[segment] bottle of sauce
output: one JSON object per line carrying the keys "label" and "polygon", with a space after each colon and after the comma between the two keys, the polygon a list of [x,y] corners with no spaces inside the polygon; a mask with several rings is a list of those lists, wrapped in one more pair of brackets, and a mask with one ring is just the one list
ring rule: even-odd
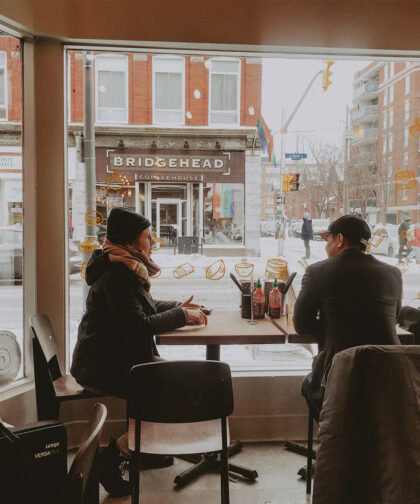
{"label": "bottle of sauce", "polygon": [[260,279],[258,279],[253,295],[253,311],[254,319],[261,319],[265,317],[265,295],[261,289],[262,285],[261,284]]}
{"label": "bottle of sauce", "polygon": [[273,287],[269,295],[268,313],[271,318],[280,318],[281,312],[281,308],[282,296],[279,290],[277,280],[276,278],[273,284]]}

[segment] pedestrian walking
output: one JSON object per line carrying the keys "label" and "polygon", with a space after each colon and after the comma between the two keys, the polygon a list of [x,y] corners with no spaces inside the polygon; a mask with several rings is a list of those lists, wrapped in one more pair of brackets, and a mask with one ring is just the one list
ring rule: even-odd
{"label": "pedestrian walking", "polygon": [[304,215],[302,227],[301,232],[301,237],[304,243],[306,253],[305,255],[306,259],[310,259],[310,240],[313,240],[313,232],[312,219],[310,219],[310,215],[309,212],[305,212]]}
{"label": "pedestrian walking", "polygon": [[417,264],[420,264],[420,220],[419,220],[416,225],[414,231],[414,237],[413,244],[415,259]]}
{"label": "pedestrian walking", "polygon": [[409,235],[409,231],[411,220],[411,218],[407,216],[403,220],[398,228],[399,244],[398,260],[401,262],[404,255],[407,260],[412,250],[411,245],[411,239]]}

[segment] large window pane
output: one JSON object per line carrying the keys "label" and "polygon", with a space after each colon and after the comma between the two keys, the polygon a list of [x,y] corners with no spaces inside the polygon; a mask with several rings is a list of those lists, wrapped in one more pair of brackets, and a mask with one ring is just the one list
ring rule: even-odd
{"label": "large window pane", "polygon": [[[131,207],[151,220],[157,243],[152,256],[163,272],[152,280],[151,294],[158,299],[186,300],[192,293],[196,300],[216,310],[239,310],[240,295],[228,275],[246,268],[255,278],[266,279],[269,260],[279,258],[287,262],[289,272],[298,272],[293,287],[284,304],[293,305],[307,265],[328,258],[320,234],[332,221],[345,213],[358,215],[367,221],[373,233],[378,230],[383,239],[371,246],[370,254],[403,271],[404,302],[416,306],[420,277],[413,240],[400,251],[399,226],[406,217],[411,217],[407,235],[413,237],[419,218],[418,156],[420,128],[415,122],[418,66],[397,61],[392,66],[379,61],[336,61],[326,91],[319,75],[300,104],[307,85],[326,65],[320,60],[242,57],[234,58],[199,53],[179,55],[141,53],[134,51],[129,55],[126,73],[118,67],[111,68],[105,54],[95,54],[95,61],[105,60],[98,76],[105,93],[98,98],[100,120],[111,123],[106,131],[98,129],[96,137],[96,211],[100,213],[96,232],[99,242],[103,238],[109,213],[115,206]],[[85,172],[78,145],[81,126],[72,124],[69,128],[69,210],[72,218],[69,233],[74,267],[70,272],[71,347],[83,312],[86,289],[81,275],[79,246],[86,240],[84,233]],[[291,345],[244,345],[222,348],[222,357],[234,366],[277,369],[309,369],[314,355],[307,347]],[[166,347],[159,349],[164,358],[204,358],[203,347]],[[72,106],[77,105],[83,90],[76,58],[70,58],[72,69]],[[265,132],[271,134],[274,155],[269,159],[256,127],[260,115],[266,123]],[[312,220],[314,236],[308,256],[301,235],[304,216]],[[179,254],[179,243],[196,237],[200,246],[187,254]],[[282,176],[299,175],[299,189],[287,192]],[[126,83],[130,82],[126,109],[115,96]],[[120,122],[126,113],[130,124],[112,126],[112,122]],[[407,76],[411,86],[406,93]]]}

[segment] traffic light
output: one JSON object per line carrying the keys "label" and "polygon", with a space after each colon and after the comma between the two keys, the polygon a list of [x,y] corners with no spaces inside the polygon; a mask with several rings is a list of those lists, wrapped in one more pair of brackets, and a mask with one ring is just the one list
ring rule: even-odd
{"label": "traffic light", "polygon": [[300,174],[287,174],[283,175],[283,193],[294,191],[297,191],[299,188],[299,180]]}
{"label": "traffic light", "polygon": [[332,82],[330,79],[332,72],[329,68],[336,62],[332,61],[326,61],[327,66],[323,72],[322,77],[322,87],[325,93],[329,86]]}

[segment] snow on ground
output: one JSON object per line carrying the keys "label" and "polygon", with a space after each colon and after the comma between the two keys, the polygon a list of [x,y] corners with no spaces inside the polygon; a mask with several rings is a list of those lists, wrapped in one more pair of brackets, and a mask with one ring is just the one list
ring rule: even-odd
{"label": "snow on ground", "polygon": [[[197,254],[187,255],[174,255],[172,249],[163,249],[154,253],[152,258],[163,270],[158,278],[152,279],[152,296],[157,299],[186,300],[190,295],[194,295],[194,300],[216,310],[239,310],[240,300],[240,293],[230,278],[229,273],[235,273],[235,265],[242,259],[238,257],[208,257]],[[313,355],[301,345],[227,345],[221,347],[221,359],[229,362],[235,368],[260,368],[273,370],[284,369],[310,369]],[[287,260],[289,272],[297,271],[297,275],[293,284],[296,295],[299,291],[305,268],[298,261],[306,255],[302,239],[286,237],[283,259]],[[82,312],[82,280],[77,274],[71,276],[70,291],[70,305],[71,349],[73,348],[77,335],[77,328]],[[277,241],[273,238],[261,238],[261,257],[247,257],[247,261],[255,266],[253,278],[263,280],[268,259],[277,257]],[[404,289],[403,305],[416,298],[420,289],[420,266],[412,261],[403,275]],[[206,348],[198,346],[160,346],[160,352],[163,357],[170,359],[204,359]],[[206,268],[222,258],[225,264],[225,275],[219,280],[206,280]],[[311,255],[308,264],[327,258],[324,241],[310,241]],[[185,263],[191,264],[195,270],[190,274],[180,279],[174,279],[173,270]],[[378,259],[392,265],[397,265],[397,259],[377,254]],[[414,306],[420,306],[420,299],[418,304],[410,303]]]}

